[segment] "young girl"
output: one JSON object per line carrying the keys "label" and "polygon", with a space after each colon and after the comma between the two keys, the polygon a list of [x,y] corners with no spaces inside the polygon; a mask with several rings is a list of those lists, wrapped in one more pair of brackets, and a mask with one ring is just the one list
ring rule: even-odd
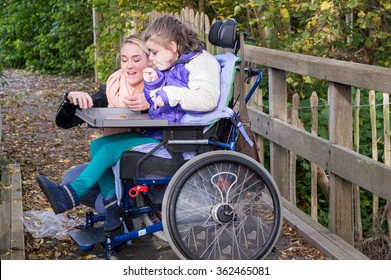
{"label": "young girl", "polygon": [[144,93],[151,106],[149,111],[151,118],[164,118],[177,123],[187,111],[198,112],[205,112],[213,110],[216,106],[219,98],[220,76],[220,67],[217,61],[211,54],[204,50],[203,45],[198,36],[194,31],[170,15],[165,15],[154,22],[144,33],[144,40],[150,52],[149,58],[157,72],[157,80],[151,81],[152,70],[150,68],[144,75],[145,84]]}
{"label": "young girl", "polygon": [[[151,83],[145,82],[144,94],[151,105],[149,111],[151,118],[164,118],[178,123],[186,112],[205,112],[213,110],[216,106],[220,95],[220,65],[214,57],[203,49],[203,43],[198,39],[198,35],[187,26],[171,16],[166,15],[156,20],[144,33],[144,39],[150,54],[149,58],[153,65],[159,72],[159,79]],[[114,152],[118,150],[116,140],[99,146],[87,169],[93,164],[95,168],[88,178],[84,175],[84,180],[77,180],[69,184],[59,185],[42,176],[38,176],[38,182],[42,190],[48,198],[55,213],[61,213],[78,205],[80,196],[93,186],[101,176],[117,162],[122,153]],[[132,139],[132,144],[125,147],[122,151],[135,146],[138,151],[143,150],[146,136],[151,136],[154,141],[158,142],[161,138],[159,131],[148,129]],[[118,211],[117,200],[115,194],[114,179],[109,186],[113,194],[104,200],[107,215],[113,216],[114,210]],[[120,224],[118,215],[116,224],[110,219],[110,229]],[[105,230],[109,229],[106,225]],[[87,171],[83,171],[82,175]]]}

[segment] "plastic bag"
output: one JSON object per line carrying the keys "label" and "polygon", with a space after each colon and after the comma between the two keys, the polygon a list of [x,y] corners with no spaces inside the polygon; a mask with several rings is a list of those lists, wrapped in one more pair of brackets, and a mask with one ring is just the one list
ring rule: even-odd
{"label": "plastic bag", "polygon": [[34,238],[53,237],[60,240],[68,240],[69,238],[68,232],[78,226],[82,225],[84,223],[70,218],[64,214],[60,214],[56,215],[53,211],[27,211],[23,213],[23,220],[25,228],[27,232],[31,233]]}

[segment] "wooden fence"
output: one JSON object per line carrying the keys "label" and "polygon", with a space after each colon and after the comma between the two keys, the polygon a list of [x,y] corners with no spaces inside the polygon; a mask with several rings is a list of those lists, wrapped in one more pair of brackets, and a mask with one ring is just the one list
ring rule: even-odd
{"label": "wooden fence", "polygon": [[[316,196],[317,188],[316,179],[317,174],[316,170],[320,167],[326,170],[328,174],[329,228],[350,243],[354,243],[354,208],[354,196],[358,197],[358,186],[386,200],[391,201],[390,135],[389,120],[389,96],[386,92],[391,92],[391,69],[291,53],[246,45],[244,49],[244,61],[249,61],[263,66],[268,73],[269,107],[269,115],[255,109],[250,110],[251,125],[254,132],[271,141],[271,172],[281,190],[282,196],[294,204],[296,199],[295,193],[294,168],[294,155],[299,155],[311,162],[313,171],[312,190],[312,217],[316,219],[317,208]],[[383,163],[371,158],[364,156],[353,150],[353,105],[352,91],[355,87],[362,89],[384,92],[384,159]],[[288,95],[286,78],[288,73],[294,73],[303,76],[307,76],[328,81],[329,140],[319,137],[316,132],[316,115],[314,115],[313,129],[310,133],[297,127],[298,120],[294,113],[297,109],[297,101],[293,100],[291,123],[288,123]],[[311,97],[316,108],[316,94]]]}
{"label": "wooden fence", "polygon": [[[267,91],[268,113],[263,112],[262,89],[257,93],[248,109],[252,128],[258,139],[258,146],[261,163],[265,162],[264,141],[270,142],[270,158],[265,160],[270,163],[270,171],[278,185],[287,207],[296,209],[297,193],[296,171],[297,155],[310,162],[311,178],[311,216],[315,222],[318,218],[318,187],[322,191],[328,202],[329,229],[353,246],[355,242],[354,233],[358,235],[358,242],[362,236],[360,201],[360,189],[373,194],[373,220],[377,221],[379,198],[391,201],[391,163],[389,93],[391,93],[391,69],[374,66],[328,59],[245,45],[240,54],[241,59],[247,64],[258,65],[265,71],[268,81]],[[299,118],[300,102],[297,92],[292,98],[288,93],[287,77],[290,73],[304,77],[322,80],[328,83],[327,101],[328,117],[328,139],[318,136],[318,127],[319,100],[316,91],[312,94],[309,109],[312,115],[312,122],[310,131],[305,130]],[[358,152],[359,140],[360,106],[371,106],[371,118],[373,138],[372,159]],[[378,161],[377,149],[376,122],[373,111],[378,105],[373,103],[375,91],[383,93],[383,132],[382,162]],[[207,34],[211,24],[208,18],[202,14],[195,14],[190,10],[185,10],[175,16],[193,26],[200,34],[207,43]],[[372,104],[359,105],[360,93],[368,90]],[[391,222],[388,216],[388,233],[391,237]],[[161,14],[153,13],[150,16],[150,22]],[[208,45],[209,52],[216,53],[215,49]],[[288,107],[288,99],[292,101],[292,106]],[[353,96],[357,99],[353,103]]]}

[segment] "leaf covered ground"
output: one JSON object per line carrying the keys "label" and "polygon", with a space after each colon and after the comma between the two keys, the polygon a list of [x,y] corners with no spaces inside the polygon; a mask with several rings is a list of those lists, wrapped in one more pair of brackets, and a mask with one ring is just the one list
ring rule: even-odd
{"label": "leaf covered ground", "polygon": [[[2,110],[3,136],[3,151],[10,163],[17,163],[21,166],[23,201],[23,211],[51,211],[50,206],[38,186],[35,179],[37,175],[42,174],[56,182],[60,182],[64,173],[72,167],[89,161],[89,143],[92,139],[101,136],[101,131],[97,129],[91,129],[84,126],[66,130],[56,127],[54,123],[54,117],[63,93],[72,90],[78,90],[93,93],[97,86],[92,77],[73,77],[57,75],[40,75],[22,70],[9,69],[4,71],[8,84],[4,88],[0,88],[0,103]],[[32,260],[55,259],[87,259],[97,257],[92,255],[82,256],[76,245],[70,240],[60,240],[53,237],[34,238],[29,232],[25,232],[25,249],[26,259]],[[321,253],[308,244],[291,228],[284,223],[280,241],[277,245],[277,250],[274,259],[326,259]],[[82,205],[66,213],[73,219],[82,220],[87,209]]]}

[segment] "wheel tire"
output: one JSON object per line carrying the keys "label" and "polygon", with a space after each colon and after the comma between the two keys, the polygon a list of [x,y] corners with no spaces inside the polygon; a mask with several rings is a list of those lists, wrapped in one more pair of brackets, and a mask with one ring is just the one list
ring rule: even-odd
{"label": "wheel tire", "polygon": [[181,259],[264,259],[273,248],[280,234],[282,222],[282,209],[279,190],[270,174],[260,163],[241,153],[229,151],[212,151],[200,155],[190,160],[177,171],[171,180],[164,195],[162,212],[163,216],[163,226],[170,246]]}

